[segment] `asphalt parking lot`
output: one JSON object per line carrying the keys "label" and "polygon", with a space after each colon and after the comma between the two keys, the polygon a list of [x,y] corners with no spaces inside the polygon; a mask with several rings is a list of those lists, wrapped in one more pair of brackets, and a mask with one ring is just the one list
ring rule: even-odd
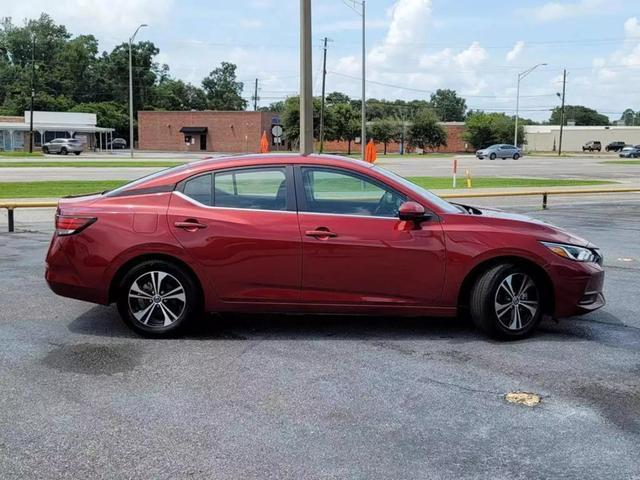
{"label": "asphalt parking lot", "polygon": [[[471,155],[457,155],[459,180],[464,176],[465,169],[469,169],[472,176],[552,178],[561,179],[590,179],[611,180],[622,183],[637,185],[640,181],[640,165],[623,165],[609,162],[620,160],[616,153],[602,154],[582,154],[566,157],[531,155],[526,155],[517,160],[508,159],[480,160]],[[132,180],[159,170],[165,167],[85,167],[81,168],[67,167],[2,167],[0,171],[0,181],[30,181],[34,178],[41,180]],[[451,176],[452,170],[453,156],[408,156],[402,157],[379,158],[376,164],[405,176]],[[30,160],[35,162],[44,160],[53,162],[78,161],[96,162],[105,161],[131,161],[130,157],[120,154],[116,155],[98,154],[70,158],[51,155]],[[193,161],[208,156],[180,153],[136,153],[135,162],[159,160]],[[2,162],[25,162],[23,158],[3,158]]]}
{"label": "asphalt parking lot", "polygon": [[[485,478],[489,479],[586,478],[640,478],[640,289],[640,201],[563,205],[531,214],[588,238],[603,248],[607,270],[606,308],[583,317],[543,323],[538,334],[525,341],[506,343],[490,341],[474,330],[468,320],[263,315],[210,317],[193,328],[183,340],[147,340],[136,337],[122,325],[113,307],[96,306],[55,296],[43,281],[43,261],[50,236],[50,224],[42,224],[33,231],[0,235],[0,478],[214,478],[218,479],[395,478]],[[543,402],[535,407],[508,404],[503,397],[510,390],[540,393]]]}

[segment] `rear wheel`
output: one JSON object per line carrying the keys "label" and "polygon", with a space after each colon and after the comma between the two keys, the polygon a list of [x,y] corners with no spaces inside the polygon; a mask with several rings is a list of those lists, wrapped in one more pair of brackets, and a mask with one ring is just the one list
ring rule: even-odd
{"label": "rear wheel", "polygon": [[128,326],[141,335],[151,337],[166,337],[175,336],[186,324],[200,313],[200,305],[199,290],[196,282],[191,275],[173,263],[161,260],[150,260],[137,265],[130,270],[124,277],[119,287],[117,301],[118,309],[121,317]]}
{"label": "rear wheel", "polygon": [[78,151],[73,153],[75,153],[75,155],[79,156],[81,153],[82,152]]}
{"label": "rear wheel", "polygon": [[527,337],[535,328],[542,317],[542,286],[531,273],[522,267],[510,264],[501,264],[491,268],[482,274],[476,282],[471,293],[470,304],[471,315],[476,326],[491,336],[504,339],[518,339]]}
{"label": "rear wheel", "polygon": [[515,153],[513,156],[514,161],[515,160],[518,160],[520,158],[520,154],[519,153]]}
{"label": "rear wheel", "polygon": [[43,148],[42,146],[42,151],[44,154],[48,154],[49,152],[48,147],[44,146]]}

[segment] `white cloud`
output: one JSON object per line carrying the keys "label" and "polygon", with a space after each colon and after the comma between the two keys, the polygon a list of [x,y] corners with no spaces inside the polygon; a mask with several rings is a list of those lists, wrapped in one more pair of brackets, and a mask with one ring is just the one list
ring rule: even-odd
{"label": "white cloud", "polygon": [[507,62],[511,62],[517,58],[521,53],[523,49],[525,44],[524,41],[517,41],[514,46],[506,55],[506,60]]}
{"label": "white cloud", "polygon": [[524,14],[533,16],[536,20],[544,22],[562,20],[568,18],[586,15],[602,13],[602,9],[608,7],[608,0],[580,0],[573,2],[569,2],[551,1],[539,7],[524,10]]}
{"label": "white cloud", "polygon": [[65,25],[73,34],[94,34],[109,43],[114,44],[126,41],[138,26],[143,23],[158,27],[165,24],[175,0],[57,0],[53,2],[49,0],[31,0],[27,2],[3,2],[2,9],[2,16],[9,16],[13,18],[14,23],[19,24],[26,18],[33,18],[43,12],[48,14],[58,23]]}
{"label": "white cloud", "polygon": [[631,17],[625,21],[624,26],[625,35],[630,38],[640,37],[640,22],[637,17]]}

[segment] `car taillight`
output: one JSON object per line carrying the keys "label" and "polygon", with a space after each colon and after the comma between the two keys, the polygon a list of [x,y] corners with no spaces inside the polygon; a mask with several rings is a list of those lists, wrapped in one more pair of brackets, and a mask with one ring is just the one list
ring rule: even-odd
{"label": "car taillight", "polygon": [[78,233],[86,228],[98,219],[94,217],[76,216],[61,215],[57,213],[55,221],[56,234],[61,236],[68,235],[72,235]]}

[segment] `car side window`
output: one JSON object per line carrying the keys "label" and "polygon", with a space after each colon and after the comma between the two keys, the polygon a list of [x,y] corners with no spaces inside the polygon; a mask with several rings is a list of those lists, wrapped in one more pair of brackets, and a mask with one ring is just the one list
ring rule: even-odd
{"label": "car side window", "polygon": [[386,217],[397,217],[399,206],[406,200],[405,196],[373,180],[368,179],[363,176],[340,170],[318,168],[312,167],[302,167],[302,174],[304,202],[303,210],[308,212],[351,215],[356,215]]}
{"label": "car side window", "polygon": [[183,192],[184,194],[200,203],[208,206],[212,206],[212,174],[205,174],[187,180],[184,185]]}
{"label": "car side window", "polygon": [[214,206],[221,207],[247,209],[276,210],[287,210],[287,183],[285,167],[266,167],[262,168],[240,169],[214,173]]}

